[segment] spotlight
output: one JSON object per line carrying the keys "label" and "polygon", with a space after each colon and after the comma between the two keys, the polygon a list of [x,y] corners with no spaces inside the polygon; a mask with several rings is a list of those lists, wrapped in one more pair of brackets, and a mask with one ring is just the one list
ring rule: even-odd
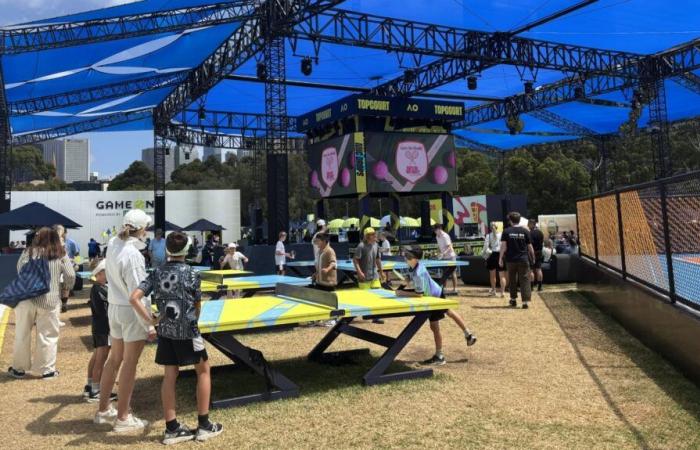
{"label": "spotlight", "polygon": [[267,71],[266,64],[262,62],[258,62],[260,63],[257,63],[257,77],[262,80],[266,80],[268,76]]}
{"label": "spotlight", "polygon": [[576,86],[574,89],[574,94],[575,98],[579,99],[584,98],[585,95],[583,87],[579,86]]}
{"label": "spotlight", "polygon": [[406,69],[404,72],[404,79],[406,83],[413,83],[416,79],[416,75],[415,70],[411,69]]}
{"label": "spotlight", "polygon": [[307,56],[308,57],[304,57],[301,61],[301,72],[306,76],[310,76],[312,73],[313,69],[312,62],[311,58]]}
{"label": "spotlight", "polygon": [[198,116],[200,120],[205,120],[206,118],[206,112],[204,108],[205,107],[200,107],[198,111]]}
{"label": "spotlight", "polygon": [[477,77],[475,76],[469,76],[467,79],[467,86],[469,90],[476,90],[477,88]]}
{"label": "spotlight", "polygon": [[533,82],[531,81],[528,81],[524,82],[524,90],[525,94],[532,94],[534,91]]}

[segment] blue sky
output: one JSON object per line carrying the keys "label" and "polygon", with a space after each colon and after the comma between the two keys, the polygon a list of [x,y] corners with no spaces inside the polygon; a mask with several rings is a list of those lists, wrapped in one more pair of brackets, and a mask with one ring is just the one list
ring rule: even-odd
{"label": "blue sky", "polygon": [[[148,131],[139,131],[135,132],[113,132],[91,133],[75,136],[79,138],[89,138],[91,142],[91,171],[97,171],[102,176],[112,176],[121,172],[135,160],[141,159],[141,149],[153,146],[153,133]],[[20,23],[63,15],[77,12],[129,3],[134,0],[24,0],[20,2],[13,0],[0,0],[0,25],[6,25]]]}

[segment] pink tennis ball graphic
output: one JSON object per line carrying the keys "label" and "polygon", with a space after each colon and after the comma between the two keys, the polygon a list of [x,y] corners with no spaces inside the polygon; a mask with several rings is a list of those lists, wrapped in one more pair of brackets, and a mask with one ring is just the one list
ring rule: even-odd
{"label": "pink tennis ball graphic", "polygon": [[317,171],[312,171],[310,178],[310,182],[312,187],[317,188],[321,187],[320,186],[319,179]]}
{"label": "pink tennis ball graphic", "polygon": [[445,162],[447,166],[451,168],[455,168],[456,166],[456,153],[453,151],[448,152],[445,157]]}
{"label": "pink tennis ball graphic", "polygon": [[350,172],[348,168],[343,168],[342,172],[341,173],[341,185],[344,187],[348,187],[350,183],[351,177]]}
{"label": "pink tennis ball graphic", "polygon": [[348,166],[352,169],[356,168],[355,167],[355,157],[354,153],[350,152],[348,156]]}
{"label": "pink tennis ball graphic", "polygon": [[447,183],[448,179],[448,170],[444,166],[438,165],[433,170],[433,182],[436,184],[443,185]]}
{"label": "pink tennis ball graphic", "polygon": [[374,177],[378,180],[385,180],[388,174],[388,167],[386,163],[386,162],[379,160],[381,161],[376,162],[373,167],[373,173]]}

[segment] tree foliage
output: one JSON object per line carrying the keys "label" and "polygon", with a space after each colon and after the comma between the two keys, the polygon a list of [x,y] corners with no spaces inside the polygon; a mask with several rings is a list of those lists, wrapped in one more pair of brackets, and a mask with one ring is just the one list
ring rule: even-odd
{"label": "tree foliage", "polygon": [[122,173],[118,175],[109,183],[109,191],[124,191],[147,190],[152,190],[154,186],[154,173],[146,164],[141,161],[135,161]]}
{"label": "tree foliage", "polygon": [[56,176],[55,167],[51,164],[44,162],[42,153],[39,148],[32,146],[13,147],[11,160],[12,164],[12,178],[14,183],[21,184],[39,180],[47,181]]}

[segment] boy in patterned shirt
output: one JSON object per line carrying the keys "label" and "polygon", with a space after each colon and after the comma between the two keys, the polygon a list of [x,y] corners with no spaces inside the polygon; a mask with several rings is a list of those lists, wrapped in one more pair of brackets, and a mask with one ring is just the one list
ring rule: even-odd
{"label": "boy in patterned shirt", "polygon": [[[161,392],[166,428],[163,441],[166,445],[193,440],[204,441],[221,434],[223,428],[221,424],[210,422],[208,417],[211,388],[210,369],[204,343],[197,325],[201,299],[201,280],[199,274],[184,262],[192,242],[184,233],[174,232],[166,238],[166,247],[169,258],[167,263],[154,270],[132,295],[130,301],[142,317],[148,320],[153,320],[151,314],[141,303],[142,298],[151,294],[158,310],[158,345],[156,353],[156,363],[164,366],[165,373]],[[197,379],[198,428],[196,432],[181,424],[177,421],[175,412],[176,382],[179,372],[179,366],[194,365]]]}

